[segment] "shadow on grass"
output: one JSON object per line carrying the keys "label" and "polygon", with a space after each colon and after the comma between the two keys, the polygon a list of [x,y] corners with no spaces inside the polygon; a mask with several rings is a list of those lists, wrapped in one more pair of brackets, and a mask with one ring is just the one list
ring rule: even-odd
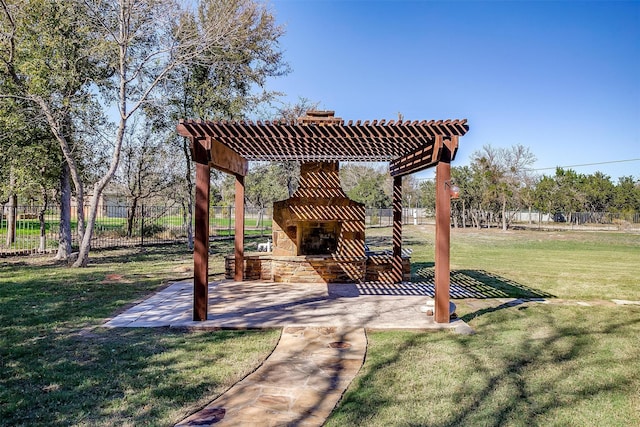
{"label": "shadow on grass", "polygon": [[[611,316],[611,308],[587,309],[580,307],[559,307],[533,306],[524,311],[519,308],[493,313],[483,320],[483,332],[472,336],[461,336],[452,334],[381,332],[369,334],[369,346],[365,365],[326,424],[330,426],[351,425],[391,425],[444,427],[466,425],[590,425],[594,422],[605,425],[635,425],[640,419],[634,405],[634,393],[640,381],[633,368],[640,360],[640,352],[633,343],[640,327],[640,311],[631,311],[623,318]],[[613,353],[610,348],[625,348]]]}
{"label": "shadow on grass", "polygon": [[140,255],[149,265],[132,270],[128,262],[137,256],[128,249],[97,254],[91,261],[99,261],[84,269],[69,268],[48,260],[23,260],[0,265],[0,425],[160,425],[178,421],[211,396],[219,393],[258,365],[275,344],[276,337],[273,332],[244,331],[190,332],[171,329],[126,329],[110,330],[97,328],[106,318],[122,307],[149,294],[163,284],[159,260],[180,252],[182,248],[158,247]]}
{"label": "shadow on grass", "polygon": [[[472,270],[465,269],[461,270],[452,270],[450,278],[450,290],[451,298],[553,298],[553,295],[543,291],[523,285],[510,279],[482,270]],[[424,263],[412,263],[412,275],[414,283],[420,284],[425,287],[434,287],[435,279],[435,267],[433,262],[428,262]]]}
{"label": "shadow on grass", "polygon": [[[275,337],[273,332],[242,331],[192,332],[158,328],[80,331],[74,330],[44,332],[44,339],[15,340],[10,347],[0,352],[9,363],[2,369],[2,405],[0,415],[6,425],[117,425],[129,423],[133,425],[160,425],[173,418],[173,422],[179,421],[194,404],[221,392],[234,380],[248,372],[242,370],[254,368],[269,350]],[[242,354],[245,361],[238,360],[238,354]]]}

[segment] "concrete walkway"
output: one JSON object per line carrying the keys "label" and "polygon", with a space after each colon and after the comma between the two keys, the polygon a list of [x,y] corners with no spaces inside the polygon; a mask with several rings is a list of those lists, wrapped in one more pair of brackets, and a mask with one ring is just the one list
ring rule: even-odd
{"label": "concrete walkway", "polygon": [[208,321],[192,322],[193,284],[190,280],[173,284],[107,322],[105,327],[149,327],[224,328],[283,328],[281,339],[273,352],[259,368],[204,408],[177,425],[184,426],[282,426],[319,426],[323,424],[364,362],[366,347],[365,329],[431,330],[450,330],[461,333],[472,333],[471,329],[461,320],[439,325],[421,311],[433,289],[410,283],[398,285],[371,284],[289,284],[257,281],[253,282],[222,281],[210,283]]}

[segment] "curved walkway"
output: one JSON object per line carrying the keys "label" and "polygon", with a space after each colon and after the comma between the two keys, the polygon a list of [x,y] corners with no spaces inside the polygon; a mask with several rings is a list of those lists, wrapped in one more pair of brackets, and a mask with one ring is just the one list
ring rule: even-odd
{"label": "curved walkway", "polygon": [[248,426],[321,426],[363,364],[366,350],[365,329],[436,330],[448,329],[461,333],[472,332],[465,322],[457,320],[447,324],[438,324],[421,311],[430,296],[430,289],[409,283],[397,285],[367,284],[331,284],[327,285],[262,282],[241,282],[223,281],[210,284],[208,321],[192,322],[192,281],[184,281],[173,284],[107,322],[105,327],[178,327],[211,329],[226,328],[284,328],[280,340],[274,351],[256,371],[242,380],[201,410],[178,424],[182,426]]}
{"label": "curved walkway", "polygon": [[280,341],[271,356],[254,372],[245,378],[200,411],[181,422],[177,426],[201,426],[205,425],[226,426],[292,426],[321,426],[363,364],[366,348],[366,336],[363,328],[305,327],[288,327],[283,330]]}

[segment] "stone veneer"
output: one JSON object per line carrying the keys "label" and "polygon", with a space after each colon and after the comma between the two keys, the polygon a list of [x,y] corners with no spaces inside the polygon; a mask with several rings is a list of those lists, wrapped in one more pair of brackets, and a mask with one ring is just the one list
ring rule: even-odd
{"label": "stone veneer", "polygon": [[[392,283],[391,271],[392,259],[391,255],[374,255],[366,257],[355,257],[351,258],[324,256],[275,256],[271,254],[247,254],[245,258],[244,273],[244,280],[260,280],[289,283],[349,283],[365,281],[375,282]],[[234,279],[234,255],[225,257],[225,278]],[[410,258],[403,256],[403,281],[411,281],[410,264]]]}

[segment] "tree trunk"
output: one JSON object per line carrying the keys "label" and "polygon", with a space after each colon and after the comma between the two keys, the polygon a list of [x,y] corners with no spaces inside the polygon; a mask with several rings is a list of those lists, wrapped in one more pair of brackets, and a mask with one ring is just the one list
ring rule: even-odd
{"label": "tree trunk", "polygon": [[133,228],[133,224],[135,217],[137,206],[138,200],[137,196],[132,199],[132,203],[129,212],[127,220],[127,237],[130,238],[132,237]]}
{"label": "tree trunk", "polygon": [[463,229],[466,228],[466,206],[464,198],[462,201],[462,225]]}
{"label": "tree trunk", "polygon": [[7,227],[6,246],[9,247],[16,242],[16,237],[17,213],[17,195],[15,192],[10,195],[9,199],[7,221]]}
{"label": "tree trunk", "polygon": [[10,171],[9,186],[9,192],[10,190],[9,199],[7,221],[7,225],[6,246],[11,248],[11,245],[15,243],[16,238],[17,208],[17,195],[15,191],[16,182],[15,181],[15,175],[12,167]]}
{"label": "tree trunk", "polygon": [[258,212],[258,217],[256,221],[256,229],[259,228],[263,229],[262,228],[263,218],[264,207],[259,207]]}
{"label": "tree trunk", "polygon": [[54,136],[59,143],[69,171],[69,175],[74,184],[76,192],[77,216],[77,228],[78,240],[82,242],[86,226],[85,227],[84,205],[84,189],[77,165],[73,156],[68,137],[64,129],[69,132],[71,128],[71,117],[67,113],[63,119],[64,125],[63,127],[55,118],[49,106],[45,100],[38,96],[32,98],[40,107],[44,113],[50,128]]}
{"label": "tree trunk", "polygon": [[[98,207],[100,198],[104,190],[116,172],[120,159],[122,144],[124,137],[127,121],[125,95],[121,93],[121,103],[120,107],[121,117],[115,140],[114,147],[109,168],[105,174],[94,186],[90,204],[88,218],[85,231],[79,249],[78,258],[73,265],[75,267],[85,267],[88,263],[88,258],[91,247],[91,242],[96,220]],[[120,90],[124,93],[124,85]],[[122,85],[126,84],[122,81]]]}
{"label": "tree trunk", "polygon": [[68,165],[64,162],[62,165],[60,179],[60,221],[59,238],[58,251],[55,257],[58,260],[67,260],[71,254],[72,248],[71,219],[71,188]]}
{"label": "tree trunk", "polygon": [[48,194],[45,187],[41,187],[41,192],[43,199],[43,205],[38,214],[39,223],[40,227],[39,252],[44,252],[46,249],[46,226],[45,215],[48,205]]}
{"label": "tree trunk", "polygon": [[502,201],[502,229],[503,231],[507,231],[507,220],[506,201],[506,197],[504,197]]}

